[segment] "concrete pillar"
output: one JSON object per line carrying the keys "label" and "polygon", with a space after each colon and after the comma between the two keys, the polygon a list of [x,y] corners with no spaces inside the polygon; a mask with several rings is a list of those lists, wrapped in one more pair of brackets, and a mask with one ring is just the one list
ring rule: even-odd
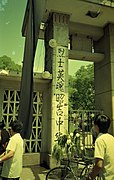
{"label": "concrete pillar", "polygon": [[112,120],[113,121],[111,125],[110,131],[114,136],[114,24],[109,24],[104,27],[104,36],[98,41],[94,43],[95,52],[105,53],[105,57],[104,60],[98,63],[95,63],[95,93],[96,95],[95,100],[95,104],[97,109],[101,109],[105,112],[104,113],[108,115]]}
{"label": "concrete pillar", "polygon": [[[49,109],[50,113],[50,117],[48,120],[48,124],[47,128],[48,134],[48,145],[47,149],[49,156],[50,157],[56,136],[56,133],[60,133],[60,132],[64,134],[68,129],[68,53],[69,33],[69,26],[68,28],[69,20],[69,15],[56,13],[52,13],[49,18],[47,24],[47,26],[45,32],[45,71],[49,71],[52,75],[52,81],[50,89],[50,105]],[[52,166],[51,159],[48,165]]]}

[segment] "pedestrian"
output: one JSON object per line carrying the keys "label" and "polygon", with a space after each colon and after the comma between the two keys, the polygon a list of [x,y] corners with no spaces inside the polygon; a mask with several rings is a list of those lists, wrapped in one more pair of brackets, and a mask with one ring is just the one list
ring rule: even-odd
{"label": "pedestrian", "polygon": [[[7,144],[8,144],[10,136],[9,133],[5,128],[5,126],[4,121],[0,121],[0,155],[4,152],[5,152]],[[0,163],[0,177],[1,175],[3,163]]]}
{"label": "pedestrian", "polygon": [[89,180],[93,180],[98,174],[104,180],[114,180],[114,137],[110,134],[108,132],[109,126],[110,128],[110,122],[111,124],[110,118],[106,115],[101,114],[103,115],[97,114],[94,121],[94,129],[98,135],[96,140],[95,143],[95,150],[94,154],[95,160],[95,164],[92,171],[87,179]]}
{"label": "pedestrian", "polygon": [[20,177],[22,170],[22,165],[23,149],[23,140],[20,134],[22,130],[22,123],[19,121],[12,121],[10,125],[11,129],[10,130],[11,137],[8,144],[6,148],[6,150],[0,157],[0,163],[4,162],[3,163],[2,174],[1,173],[2,179],[3,180],[19,180],[20,178]]}
{"label": "pedestrian", "polygon": [[9,141],[10,136],[8,131],[5,129],[5,125],[3,121],[1,121],[0,124],[0,155],[4,152],[5,152],[6,147]]}

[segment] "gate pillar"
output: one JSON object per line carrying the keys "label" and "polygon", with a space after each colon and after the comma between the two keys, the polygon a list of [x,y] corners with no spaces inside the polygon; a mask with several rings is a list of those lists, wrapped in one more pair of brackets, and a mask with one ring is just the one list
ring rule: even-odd
{"label": "gate pillar", "polygon": [[47,122],[48,120],[47,127],[47,132],[48,136],[44,138],[47,138],[47,149],[48,159],[47,157],[48,164],[51,168],[53,165],[53,161],[51,155],[51,154],[56,137],[57,132],[58,133],[66,133],[68,130],[68,54],[69,34],[69,15],[57,13],[51,13],[49,17],[47,23],[47,25],[45,31],[45,71],[49,71],[52,75],[52,81],[50,85],[50,91],[49,89],[50,95],[50,105],[48,111],[48,117]]}
{"label": "gate pillar", "polygon": [[101,52],[105,54],[104,60],[98,63],[95,63],[95,96],[96,94],[95,100],[95,104],[97,109],[102,109],[112,120],[110,131],[112,135],[113,134],[114,136],[114,24],[109,24],[104,27],[104,36],[98,41],[94,43],[95,52]]}

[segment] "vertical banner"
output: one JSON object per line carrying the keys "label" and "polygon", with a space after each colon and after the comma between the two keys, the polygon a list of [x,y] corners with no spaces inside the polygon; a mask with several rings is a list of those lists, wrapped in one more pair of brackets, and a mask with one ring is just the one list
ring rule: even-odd
{"label": "vertical banner", "polygon": [[65,107],[64,109],[65,99],[65,66],[66,68],[65,62],[67,61],[65,61],[67,57],[67,50],[68,52],[67,48],[61,46],[57,46],[59,47],[56,47],[56,73],[55,80],[56,78],[55,91],[55,111],[56,115],[55,113],[56,118],[55,116],[56,121],[57,129],[59,133],[62,131],[62,125],[64,128],[64,119],[65,111],[64,113]]}
{"label": "vertical banner", "polygon": [[34,46],[34,37],[33,20],[33,7],[32,0],[30,0],[29,3],[29,10],[28,19],[27,30],[26,34],[25,45],[23,61],[22,77],[21,80],[20,94],[19,115],[19,120],[22,121],[23,125],[22,137],[29,140],[31,132],[32,128],[32,123],[33,105],[33,99],[32,95],[33,89],[33,73],[34,55],[35,51]]}
{"label": "vertical banner", "polygon": [[22,134],[23,138],[28,139],[29,139],[32,131],[32,127],[33,109],[33,70],[35,54],[40,27],[44,13],[45,9],[46,0],[28,0],[25,15],[24,20],[26,28],[26,34],[25,45],[23,61],[23,65],[21,81],[20,92],[19,112],[19,120],[22,121],[23,125],[23,130]]}

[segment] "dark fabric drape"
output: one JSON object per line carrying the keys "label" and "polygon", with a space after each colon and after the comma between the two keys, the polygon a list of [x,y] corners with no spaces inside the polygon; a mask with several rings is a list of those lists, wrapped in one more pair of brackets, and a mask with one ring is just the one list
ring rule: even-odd
{"label": "dark fabric drape", "polygon": [[26,16],[25,20],[27,25],[26,30],[25,48],[24,51],[23,64],[22,75],[20,89],[20,97],[19,108],[19,112],[18,117],[19,115],[19,120],[22,121],[23,125],[23,128],[22,137],[26,139],[29,139],[31,134],[32,128],[33,110],[33,70],[35,54],[37,44],[38,36],[40,28],[40,25],[42,21],[43,15],[45,10],[46,0],[28,0],[28,1],[25,14]]}
{"label": "dark fabric drape", "polygon": [[35,3],[35,0],[30,0],[28,1],[29,5],[28,6],[29,8],[27,12],[28,14],[27,13],[28,18],[26,35],[25,44],[24,54],[23,61],[22,75],[21,82],[20,91],[20,95],[19,114],[19,120],[23,122],[23,126],[22,137],[29,140],[32,128],[33,110],[33,71],[35,52],[37,43],[37,39],[38,33],[36,33],[35,20],[35,11],[34,7]]}

